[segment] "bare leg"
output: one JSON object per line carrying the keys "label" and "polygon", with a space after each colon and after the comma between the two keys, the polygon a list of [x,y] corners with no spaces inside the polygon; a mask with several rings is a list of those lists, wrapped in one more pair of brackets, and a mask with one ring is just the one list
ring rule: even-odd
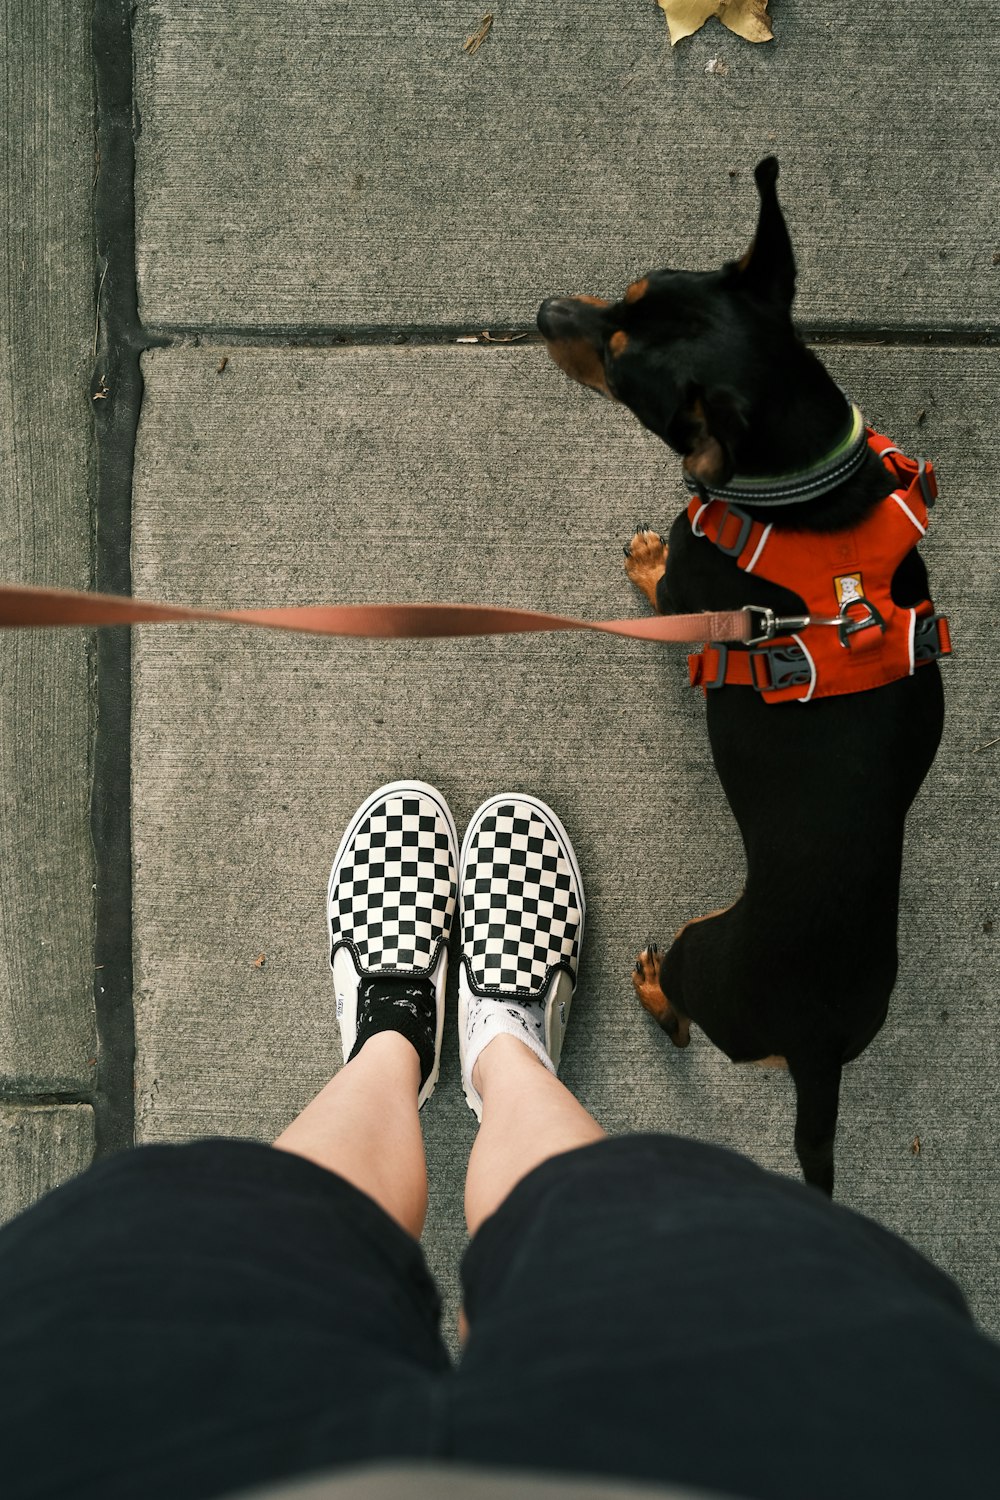
{"label": "bare leg", "polygon": [[370,1196],[414,1238],[420,1239],[427,1208],[427,1178],[425,1156],[417,1107],[420,1067],[415,1047],[397,1032],[383,1032],[370,1037],[353,1060],[347,1063],[274,1142],[275,1147],[304,1157],[337,1174]]}
{"label": "bare leg", "polygon": [[465,1213],[470,1236],[498,1208],[518,1181],[548,1158],[603,1138],[606,1134],[569,1091],[515,1036],[499,1035],[484,1048],[473,1071],[473,1082],[483,1098],[482,1122],[470,1155],[465,1188]]}

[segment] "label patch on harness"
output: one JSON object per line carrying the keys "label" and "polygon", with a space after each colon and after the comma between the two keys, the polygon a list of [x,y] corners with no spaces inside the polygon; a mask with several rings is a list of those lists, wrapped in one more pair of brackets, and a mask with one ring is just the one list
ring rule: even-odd
{"label": "label patch on harness", "polygon": [[841,607],[864,596],[863,580],[862,574],[861,572],[835,577],[834,582],[838,603]]}

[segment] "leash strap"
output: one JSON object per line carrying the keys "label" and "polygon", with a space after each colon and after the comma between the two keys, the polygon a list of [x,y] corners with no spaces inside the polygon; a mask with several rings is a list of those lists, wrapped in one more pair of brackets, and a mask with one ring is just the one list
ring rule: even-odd
{"label": "leash strap", "polygon": [[92,627],[206,621],[324,635],[373,638],[462,637],[585,629],[659,642],[746,641],[754,635],[753,615],[747,610],[617,620],[591,621],[527,610],[465,604],[326,605],[226,610],[204,609],[82,591],[0,583],[0,628],[71,626]]}

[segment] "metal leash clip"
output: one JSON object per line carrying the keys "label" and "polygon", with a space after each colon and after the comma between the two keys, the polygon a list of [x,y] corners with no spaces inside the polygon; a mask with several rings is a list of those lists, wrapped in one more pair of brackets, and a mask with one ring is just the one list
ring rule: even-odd
{"label": "metal leash clip", "polygon": [[747,644],[751,646],[773,641],[777,636],[790,634],[814,623],[839,623],[839,621],[820,621],[807,616],[783,617],[776,616],[775,612],[771,607],[754,604],[743,607],[751,618],[751,628],[755,627],[754,616],[760,617],[759,633],[747,638]]}
{"label": "metal leash clip", "polygon": [[[841,645],[848,648],[850,636],[876,625],[884,634],[886,628],[885,622],[876,606],[859,594],[845,604],[841,614],[835,617],[797,616],[779,617],[771,607],[754,604],[743,607],[751,619],[751,628],[756,627],[760,633],[748,637],[746,643],[751,646],[767,643],[779,636],[792,634],[809,626],[820,625],[836,627]],[[866,612],[862,618],[856,618],[848,612],[852,607],[860,605]],[[753,619],[759,617],[759,624]]]}

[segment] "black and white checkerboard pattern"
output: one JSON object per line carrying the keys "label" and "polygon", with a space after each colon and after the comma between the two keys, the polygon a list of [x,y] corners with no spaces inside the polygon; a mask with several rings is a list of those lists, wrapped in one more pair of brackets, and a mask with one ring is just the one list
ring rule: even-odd
{"label": "black and white checkerboard pattern", "polygon": [[480,994],[540,996],[557,965],[568,968],[575,982],[582,917],[573,869],[560,839],[538,811],[530,805],[514,801],[497,805],[482,819],[469,845],[462,886],[463,953],[474,987]]}
{"label": "black and white checkerboard pattern", "polygon": [[417,794],[390,794],[359,826],[342,856],[330,898],[331,954],[344,942],[352,949],[362,971],[428,973],[434,962],[442,939],[446,944],[456,904],[457,886],[456,858],[446,821],[433,802]]}

